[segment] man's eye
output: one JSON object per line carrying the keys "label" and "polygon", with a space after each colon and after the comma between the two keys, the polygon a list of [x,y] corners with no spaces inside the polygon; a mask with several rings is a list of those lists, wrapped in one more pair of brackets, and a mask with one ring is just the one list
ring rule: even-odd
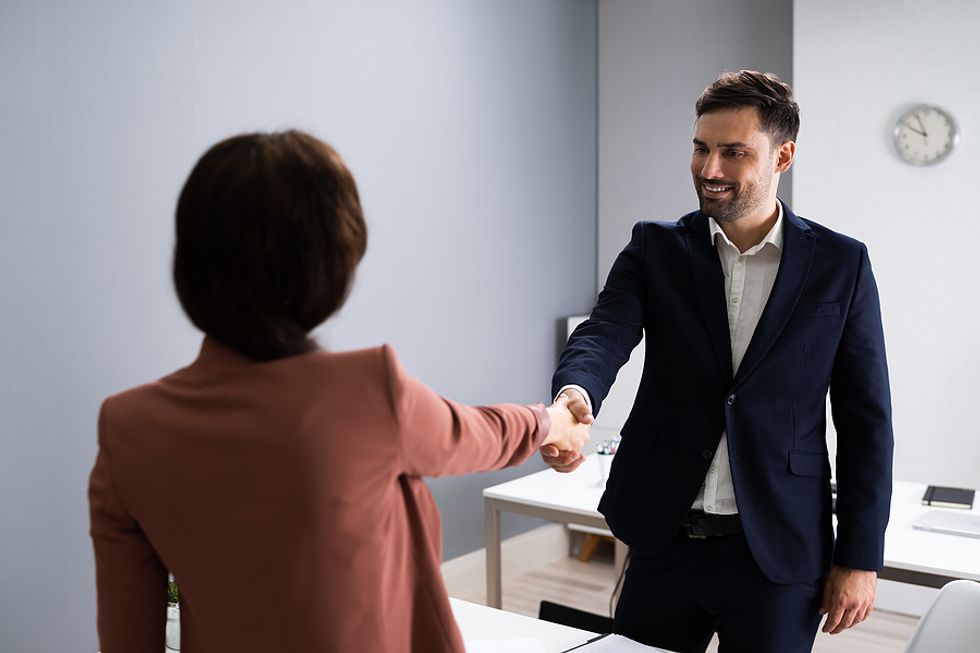
{"label": "man's eye", "polygon": [[736,150],[731,150],[726,152],[727,157],[736,158],[744,156],[744,152]]}

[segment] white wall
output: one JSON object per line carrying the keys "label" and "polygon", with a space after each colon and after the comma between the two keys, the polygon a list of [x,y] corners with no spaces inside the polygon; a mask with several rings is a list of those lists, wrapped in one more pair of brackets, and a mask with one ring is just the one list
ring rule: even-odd
{"label": "white wall", "polygon": [[[973,197],[980,165],[980,151],[975,145],[980,132],[980,86],[978,80],[980,5],[972,0],[935,0],[926,3],[909,0],[798,0],[795,5],[795,88],[803,113],[794,184],[796,212],[867,243],[880,291],[892,386],[896,444],[895,477],[908,480],[980,488],[980,400],[980,341],[975,337],[980,320],[978,248],[980,241],[980,212]],[[901,162],[892,143],[892,128],[899,113],[920,101],[946,107],[959,120],[961,144],[949,159],[935,167],[916,167]]]}
{"label": "white wall", "polygon": [[[792,83],[792,3],[781,0],[599,0],[599,101],[597,285],[600,289],[615,258],[628,241],[633,224],[640,220],[675,220],[698,206],[690,173],[695,101],[720,72],[749,68],[772,72]],[[789,201],[789,177],[784,174],[779,195]]]}
{"label": "white wall", "polygon": [[[563,316],[587,310],[594,295],[595,111],[595,0],[488,0],[240,1],[4,0],[0,5],[0,535],[0,652],[95,651],[94,582],[85,490],[96,447],[95,420],[100,400],[108,394],[167,373],[195,356],[200,338],[179,310],[169,279],[174,201],[193,162],[215,140],[242,130],[305,127],[336,145],[359,180],[370,229],[368,250],[348,307],[319,333],[333,349],[393,343],[410,371],[447,396],[467,402],[547,400]],[[446,554],[455,556],[483,545],[481,487],[541,468],[535,461],[523,469],[433,484],[444,517]],[[528,525],[509,521],[508,534]]]}

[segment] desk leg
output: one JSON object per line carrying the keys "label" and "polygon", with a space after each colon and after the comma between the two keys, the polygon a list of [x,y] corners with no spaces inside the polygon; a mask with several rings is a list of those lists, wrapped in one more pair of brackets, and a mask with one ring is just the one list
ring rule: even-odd
{"label": "desk leg", "polygon": [[487,599],[485,605],[498,609],[502,607],[501,554],[500,523],[500,513],[493,499],[485,499],[485,536]]}
{"label": "desk leg", "polygon": [[[629,546],[614,537],[614,570],[615,578],[618,580],[623,572],[629,550]],[[614,608],[618,604],[619,596],[622,588],[620,584],[618,593],[614,598]]]}
{"label": "desk leg", "polygon": [[624,543],[614,537],[614,568],[615,576],[618,578],[622,572],[628,551],[628,546]]}

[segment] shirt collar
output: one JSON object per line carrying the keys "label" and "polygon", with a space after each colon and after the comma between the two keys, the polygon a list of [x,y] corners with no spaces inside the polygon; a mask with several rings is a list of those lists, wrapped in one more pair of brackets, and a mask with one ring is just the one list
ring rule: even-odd
{"label": "shirt collar", "polygon": [[[783,247],[784,240],[783,235],[783,207],[781,202],[777,201],[778,212],[776,221],[765,237],[758,244],[747,250],[744,254],[753,254],[759,251],[767,244],[771,244],[781,251]],[[712,243],[716,243],[719,233],[724,243],[734,246],[714,218],[709,216],[708,220],[709,224],[709,236]]]}

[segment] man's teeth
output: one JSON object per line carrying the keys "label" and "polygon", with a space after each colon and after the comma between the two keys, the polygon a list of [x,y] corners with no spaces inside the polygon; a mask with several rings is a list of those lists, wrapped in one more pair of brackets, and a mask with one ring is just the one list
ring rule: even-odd
{"label": "man's teeth", "polygon": [[723,192],[731,189],[731,186],[715,186],[704,184],[703,186],[707,191],[712,192]]}

